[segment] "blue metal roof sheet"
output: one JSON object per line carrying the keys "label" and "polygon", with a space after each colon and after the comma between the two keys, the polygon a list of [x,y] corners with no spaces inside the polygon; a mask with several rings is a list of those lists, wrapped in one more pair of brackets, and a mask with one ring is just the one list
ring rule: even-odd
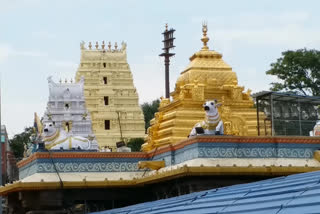
{"label": "blue metal roof sheet", "polygon": [[199,192],[189,194],[177,197],[150,202],[143,203],[121,208],[99,212],[95,214],[136,214],[140,213],[157,214],[173,213],[178,214],[229,214],[243,213],[250,214],[297,214],[306,213],[311,214],[320,213],[320,171],[305,173],[275,178],[247,184],[242,184]]}

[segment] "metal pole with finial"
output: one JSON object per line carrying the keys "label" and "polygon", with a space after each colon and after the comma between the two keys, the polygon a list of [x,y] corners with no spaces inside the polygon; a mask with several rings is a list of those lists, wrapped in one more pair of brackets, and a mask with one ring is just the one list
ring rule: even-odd
{"label": "metal pole with finial", "polygon": [[168,30],[168,26],[166,23],[165,30],[162,34],[164,35],[164,41],[163,39],[164,46],[163,50],[165,51],[161,54],[158,56],[164,56],[165,58],[164,63],[165,61],[165,97],[168,98],[169,98],[170,94],[169,81],[169,73],[170,57],[174,56],[176,54],[168,52],[171,51],[169,50],[175,47],[173,44],[174,39],[173,34],[175,30],[171,28],[172,29]]}

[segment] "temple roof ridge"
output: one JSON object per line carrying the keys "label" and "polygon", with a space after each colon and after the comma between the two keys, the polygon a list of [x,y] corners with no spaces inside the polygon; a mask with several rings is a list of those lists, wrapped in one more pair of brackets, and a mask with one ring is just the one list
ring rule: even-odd
{"label": "temple roof ridge", "polygon": [[89,51],[98,52],[96,51],[105,52],[115,53],[122,52],[126,52],[126,49],[127,45],[123,40],[121,43],[121,48],[117,48],[119,47],[117,42],[114,43],[113,48],[110,41],[109,41],[107,46],[105,42],[106,41],[102,41],[101,45],[100,46],[98,41],[95,42],[94,48],[92,42],[89,42],[87,47],[86,48],[85,43],[83,40],[80,44],[80,49],[83,51]]}
{"label": "temple roof ridge", "polygon": [[60,78],[60,83],[53,82],[52,76],[49,76],[48,79],[49,93],[49,97],[51,98],[55,98],[67,96],[71,98],[72,97],[82,99],[83,97],[84,78],[81,78],[80,81],[76,82],[73,82],[72,78],[70,82],[67,82],[67,78],[63,84]]}
{"label": "temple roof ridge", "polygon": [[117,42],[115,42],[113,46],[109,41],[107,45],[103,40],[100,46],[99,42],[95,42],[95,44],[93,48],[93,43],[89,42],[87,46],[83,40],[80,44],[81,55],[80,59],[81,63],[91,61],[112,61],[124,63],[127,63],[127,54],[126,50],[127,44],[124,42],[122,42],[120,47],[119,47]]}
{"label": "temple roof ridge", "polygon": [[81,81],[77,82],[75,81],[71,78],[69,82],[67,78],[65,78],[64,82],[60,77],[59,83],[55,82],[52,77],[53,76],[48,76],[47,81],[48,79],[48,84],[53,86],[54,87],[69,86],[73,87],[71,86],[76,86],[76,88],[79,84],[79,83],[83,84],[84,80],[84,78],[81,78]]}

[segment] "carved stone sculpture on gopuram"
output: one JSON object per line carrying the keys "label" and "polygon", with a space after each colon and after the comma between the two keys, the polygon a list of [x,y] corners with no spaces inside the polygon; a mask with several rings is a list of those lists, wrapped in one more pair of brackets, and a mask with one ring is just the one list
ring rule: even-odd
{"label": "carved stone sculpture on gopuram", "polygon": [[100,147],[104,146],[108,146],[114,149],[117,142],[131,138],[143,138],[145,134],[143,114],[138,101],[138,94],[133,83],[133,78],[127,60],[126,45],[123,41],[120,48],[116,42],[112,48],[110,41],[107,46],[103,40],[101,46],[97,41],[93,47],[90,41],[86,48],[84,41],[80,44],[81,54],[80,64],[75,77],[78,82],[83,75],[85,79],[84,86],[84,94],[87,108],[91,116],[93,131]]}
{"label": "carved stone sculpture on gopuram", "polygon": [[148,130],[147,142],[143,146],[143,151],[149,151],[160,146],[177,143],[182,140],[186,139],[195,124],[203,120],[205,113],[203,109],[203,103],[208,100],[216,99],[222,105],[219,109],[219,113],[224,124],[224,135],[249,136],[257,136],[257,118],[253,100],[250,95],[251,90],[244,91],[244,87],[238,85],[237,75],[228,64],[223,61],[221,54],[208,48],[207,44],[209,40],[207,36],[207,26],[205,23],[202,28],[203,34],[201,41],[204,43],[202,49],[191,56],[189,65],[181,74],[175,84],[175,90],[171,92],[172,100],[161,98],[159,110],[155,115]]}

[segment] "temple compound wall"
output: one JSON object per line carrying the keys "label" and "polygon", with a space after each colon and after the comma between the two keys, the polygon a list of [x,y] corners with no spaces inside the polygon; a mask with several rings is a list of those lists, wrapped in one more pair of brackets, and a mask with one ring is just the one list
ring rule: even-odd
{"label": "temple compound wall", "polygon": [[87,108],[91,115],[93,131],[97,139],[99,146],[109,146],[114,148],[117,141],[126,140],[130,138],[143,138],[145,134],[144,125],[144,117],[138,101],[138,94],[133,83],[133,79],[127,59],[126,47],[126,43],[123,42],[119,50],[116,42],[113,49],[110,43],[106,46],[103,41],[101,47],[97,41],[93,49],[91,42],[86,48],[83,41],[80,46],[81,48],[81,58],[79,67],[75,77],[78,82],[83,75],[85,79],[84,86],[84,92]]}
{"label": "temple compound wall", "polygon": [[[320,152],[318,149],[320,145],[320,137],[307,137],[303,136],[287,137],[272,137],[268,136],[264,137],[259,136],[255,137],[231,136],[197,136],[181,141],[174,145],[165,145],[147,152],[116,153],[112,152],[54,151],[50,154],[45,151],[39,151],[28,158],[18,163],[20,180],[28,177],[27,182],[37,182],[41,180],[47,181],[59,181],[55,171],[58,170],[61,177],[67,179],[63,181],[82,181],[85,177],[84,183],[79,185],[87,185],[90,181],[105,185],[111,185],[107,183],[96,182],[110,180],[123,182],[122,185],[127,185],[129,181],[136,185],[137,179],[142,179],[141,182],[150,181],[147,177],[157,180],[157,176],[164,172],[168,172],[163,175],[169,179],[174,174],[168,174],[180,168],[197,169],[203,177],[207,173],[219,175],[226,175],[233,173],[238,176],[248,173],[252,176],[257,175],[280,176],[295,173],[320,170]],[[146,170],[139,167],[142,161],[151,163],[161,161],[165,163],[156,170]]]}
{"label": "temple compound wall", "polygon": [[[217,101],[223,105],[218,110],[222,120],[224,123],[225,135],[244,136],[257,136],[257,115],[251,95],[250,90],[244,91],[244,87],[238,85],[237,75],[228,64],[223,61],[221,54],[208,48],[207,43],[209,39],[207,36],[207,26],[203,25],[202,49],[190,57],[190,63],[187,68],[183,71],[176,82],[175,89],[171,94],[173,100],[165,99],[161,99],[159,111],[151,122],[151,126],[148,131],[147,141],[143,146],[143,151],[148,151],[159,146],[176,143],[187,138],[194,125],[198,122],[203,121],[205,114],[203,107],[203,103],[207,100],[217,99]],[[265,116],[261,114],[261,119]]]}
{"label": "temple compound wall", "polygon": [[44,114],[42,123],[44,124],[50,122],[54,124],[56,128],[65,130],[67,133],[71,133],[75,136],[80,136],[88,138],[94,137],[92,130],[92,126],[90,114],[87,110],[85,105],[84,88],[84,78],[80,78],[79,83],[75,83],[71,80],[69,83],[66,79],[63,83],[60,79],[60,83],[55,83],[52,79],[52,77],[48,77],[49,94],[49,98],[46,110]]}

